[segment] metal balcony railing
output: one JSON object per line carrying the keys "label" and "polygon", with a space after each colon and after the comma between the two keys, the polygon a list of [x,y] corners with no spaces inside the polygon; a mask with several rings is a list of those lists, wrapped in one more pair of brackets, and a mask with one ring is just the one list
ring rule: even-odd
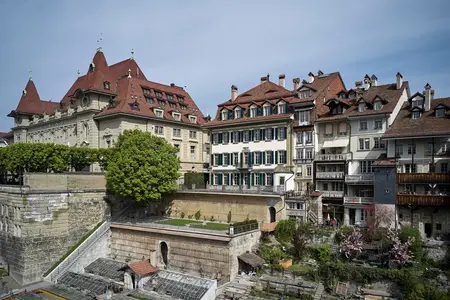
{"label": "metal balcony railing", "polygon": [[343,161],[350,160],[351,158],[351,153],[333,154],[320,154],[318,152],[315,156],[315,161]]}
{"label": "metal balcony railing", "polygon": [[345,182],[348,183],[353,183],[366,182],[370,183],[374,181],[374,174],[370,173],[371,174],[364,174],[346,175],[345,178]]}
{"label": "metal balcony railing", "polygon": [[206,186],[192,186],[180,185],[179,188],[180,191],[203,192],[213,192],[213,191],[225,193],[248,194],[267,194],[280,195],[284,194],[284,185],[270,186],[257,186],[249,187],[246,185],[211,185],[207,184]]}
{"label": "metal balcony railing", "polygon": [[323,197],[332,198],[342,198],[344,195],[344,191],[323,191],[322,197],[323,195]]}
{"label": "metal balcony railing", "polygon": [[361,197],[349,196],[345,196],[344,199],[344,203],[347,204],[368,204],[372,203],[374,198],[372,197]]}
{"label": "metal balcony railing", "polygon": [[319,170],[316,174],[316,178],[319,179],[344,179],[344,172],[319,172]]}

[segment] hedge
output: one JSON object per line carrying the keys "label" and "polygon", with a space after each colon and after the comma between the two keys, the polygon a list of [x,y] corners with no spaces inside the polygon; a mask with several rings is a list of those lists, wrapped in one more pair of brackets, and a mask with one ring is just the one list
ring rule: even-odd
{"label": "hedge", "polygon": [[193,183],[194,184],[198,187],[204,186],[205,184],[205,175],[204,173],[190,172],[189,172],[184,174],[184,185],[188,187],[191,187]]}

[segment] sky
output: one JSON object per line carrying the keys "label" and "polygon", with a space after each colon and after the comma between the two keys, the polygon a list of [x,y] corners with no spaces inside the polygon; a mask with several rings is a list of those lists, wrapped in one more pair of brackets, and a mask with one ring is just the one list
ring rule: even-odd
{"label": "sky", "polygon": [[277,0],[177,1],[173,0],[161,1],[76,0],[72,1],[48,0],[43,1],[25,0],[0,0],[0,131],[9,131],[14,122],[5,115],[15,109],[32,70],[32,77],[42,99],[59,102],[76,79],[78,70],[85,75],[98,46],[97,42],[102,36],[102,48],[109,65],[129,58],[133,48],[135,59],[149,80],[167,84],[173,83],[185,87],[204,114],[215,115],[217,104],[227,101],[231,95],[231,85],[237,85],[240,94],[258,84],[261,77],[269,73],[275,82],[280,74],[286,74],[286,86],[292,89],[292,78],[306,79],[308,73],[321,70],[325,73],[340,71],[348,89],[367,74],[377,76],[379,84],[395,82],[396,73],[401,72],[405,81],[409,81],[412,94],[422,90],[428,81],[435,91],[435,97],[450,97],[450,0],[380,0],[376,1],[322,0]]}

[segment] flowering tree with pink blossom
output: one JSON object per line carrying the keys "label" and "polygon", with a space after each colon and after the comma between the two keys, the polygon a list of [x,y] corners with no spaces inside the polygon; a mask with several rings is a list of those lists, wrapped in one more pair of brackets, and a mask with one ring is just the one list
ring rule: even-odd
{"label": "flowering tree with pink blossom", "polygon": [[400,239],[397,231],[388,230],[388,238],[392,241],[393,245],[389,253],[392,258],[394,262],[396,262],[401,265],[404,265],[411,262],[414,257],[411,252],[411,247],[415,241],[415,237],[409,237],[403,244]]}
{"label": "flowering tree with pink blossom", "polygon": [[351,258],[362,251],[363,243],[363,236],[359,229],[360,228],[353,228],[353,231],[345,237],[340,246],[340,252],[344,254],[347,259]]}

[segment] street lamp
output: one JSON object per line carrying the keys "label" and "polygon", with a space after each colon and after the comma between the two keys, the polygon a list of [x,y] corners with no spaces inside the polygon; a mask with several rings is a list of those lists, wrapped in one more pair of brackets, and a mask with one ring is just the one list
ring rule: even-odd
{"label": "street lamp", "polygon": [[[335,206],[331,206],[333,207],[333,219],[335,219]],[[329,204],[323,204],[323,206],[327,207],[331,207],[330,206]]]}

